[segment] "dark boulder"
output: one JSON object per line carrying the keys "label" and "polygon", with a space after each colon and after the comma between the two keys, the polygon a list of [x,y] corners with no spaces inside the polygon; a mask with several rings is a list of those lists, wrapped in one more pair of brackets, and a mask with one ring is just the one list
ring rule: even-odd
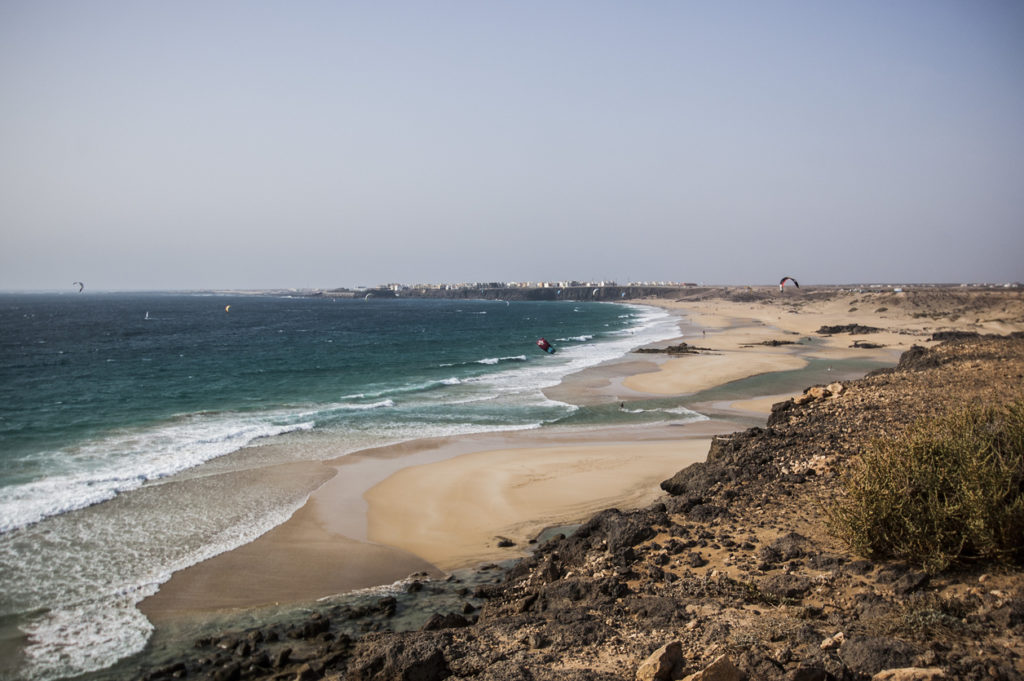
{"label": "dark boulder", "polygon": [[693,497],[699,499],[710,496],[713,487],[717,484],[727,482],[736,478],[736,473],[721,463],[707,461],[709,462],[697,462],[678,472],[670,479],[663,481],[660,485],[661,489],[673,496]]}
{"label": "dark boulder", "polygon": [[995,609],[991,612],[991,618],[1001,629],[1012,629],[1024,623],[1024,596],[1018,594],[1002,606]]}
{"label": "dark boulder", "polygon": [[758,581],[758,586],[761,591],[779,598],[785,598],[789,599],[801,597],[811,589],[811,581],[806,577],[793,574],[780,574],[768,576]]}
{"label": "dark boulder", "polygon": [[788,420],[790,414],[797,406],[795,402],[791,399],[775,403],[771,407],[771,413],[767,421],[767,426],[772,427],[784,423]]}
{"label": "dark boulder", "polygon": [[367,636],[358,642],[355,653],[348,663],[346,679],[353,681],[441,681],[449,677],[452,672],[442,652],[449,639],[442,638],[434,632],[416,634]]}
{"label": "dark boulder", "polygon": [[212,681],[238,681],[241,677],[241,664],[237,663],[230,663],[220,668],[211,675]]}
{"label": "dark boulder", "polygon": [[980,338],[980,334],[978,332],[968,331],[941,331],[933,333],[929,340],[938,342],[955,341]]}
{"label": "dark boulder", "polygon": [[728,511],[723,507],[709,504],[700,504],[692,508],[687,514],[687,518],[695,522],[706,523],[718,518],[728,515]]}
{"label": "dark boulder", "polygon": [[902,354],[895,370],[896,372],[903,371],[919,371],[936,368],[943,364],[942,358],[937,354],[924,347],[914,345]]}
{"label": "dark boulder", "polygon": [[439,613],[434,615],[421,627],[421,631],[434,631],[443,629],[468,627],[471,623],[463,615],[455,613],[450,613],[443,615]]}
{"label": "dark boulder", "polygon": [[817,553],[811,541],[798,533],[792,532],[778,538],[768,546],[763,546],[759,551],[759,557],[764,563],[771,564],[793,560]]}
{"label": "dark boulder", "polygon": [[614,553],[624,548],[633,547],[646,540],[654,537],[656,533],[647,519],[637,514],[621,515],[610,521],[607,533],[608,550]]}
{"label": "dark boulder", "polygon": [[305,623],[289,630],[287,634],[290,638],[297,639],[311,639],[330,630],[330,620],[319,613],[313,613]]}
{"label": "dark boulder", "polygon": [[856,673],[870,677],[883,670],[910,667],[919,651],[909,644],[898,639],[875,637],[854,637],[846,640],[840,648],[839,655],[846,666]]}
{"label": "dark boulder", "polygon": [[928,583],[929,577],[926,573],[917,571],[910,571],[898,579],[893,585],[894,592],[898,595],[904,596],[920,589]]}

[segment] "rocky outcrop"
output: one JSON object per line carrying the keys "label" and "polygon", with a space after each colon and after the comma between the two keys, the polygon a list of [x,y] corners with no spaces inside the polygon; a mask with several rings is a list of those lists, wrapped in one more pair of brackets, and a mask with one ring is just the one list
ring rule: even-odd
{"label": "rocky outcrop", "polygon": [[845,325],[826,325],[819,328],[816,333],[823,335],[832,335],[846,333],[860,335],[880,332],[882,329],[875,327],[867,326],[859,324],[847,324]]}
{"label": "rocky outcrop", "polygon": [[662,348],[640,348],[633,350],[634,353],[647,354],[670,354],[674,355],[685,354],[698,354],[703,351],[709,351],[709,348],[702,348],[688,344],[684,342],[678,344],[669,346]]}

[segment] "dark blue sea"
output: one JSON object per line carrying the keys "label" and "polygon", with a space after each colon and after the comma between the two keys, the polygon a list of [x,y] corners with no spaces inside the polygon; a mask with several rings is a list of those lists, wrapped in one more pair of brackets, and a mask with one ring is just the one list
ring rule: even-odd
{"label": "dark blue sea", "polygon": [[[19,662],[0,671],[5,678],[54,679],[104,667],[143,648],[153,628],[134,606],[176,571],[250,541],[288,518],[305,501],[315,480],[267,487],[257,475],[244,485],[246,471],[296,461],[329,459],[373,446],[426,437],[597,423],[691,420],[700,416],[681,408],[625,410],[576,406],[550,400],[541,392],[567,375],[624,355],[633,347],[680,335],[676,317],[655,308],[603,303],[474,301],[158,294],[85,294],[0,295],[0,656],[15,654]],[[558,350],[553,356],[540,351],[534,341],[545,336]]]}

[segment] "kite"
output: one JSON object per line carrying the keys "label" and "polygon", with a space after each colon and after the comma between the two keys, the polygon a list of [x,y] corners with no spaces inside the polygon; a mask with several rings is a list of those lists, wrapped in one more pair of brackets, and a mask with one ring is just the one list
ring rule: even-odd
{"label": "kite", "polygon": [[784,290],[785,281],[789,281],[799,289],[799,285],[797,281],[791,277],[787,276],[780,279],[779,286],[780,292]]}

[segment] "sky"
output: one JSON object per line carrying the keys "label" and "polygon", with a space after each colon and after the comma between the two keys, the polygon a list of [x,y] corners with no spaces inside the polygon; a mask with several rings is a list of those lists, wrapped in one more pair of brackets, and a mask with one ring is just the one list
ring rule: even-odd
{"label": "sky", "polygon": [[661,280],[727,284],[772,284],[788,274],[806,284],[1024,281],[1024,4],[1015,0],[779,1],[440,0],[429,2],[3,0],[0,4],[0,290],[67,290],[79,279],[91,290],[356,287],[388,283],[565,280]]}

